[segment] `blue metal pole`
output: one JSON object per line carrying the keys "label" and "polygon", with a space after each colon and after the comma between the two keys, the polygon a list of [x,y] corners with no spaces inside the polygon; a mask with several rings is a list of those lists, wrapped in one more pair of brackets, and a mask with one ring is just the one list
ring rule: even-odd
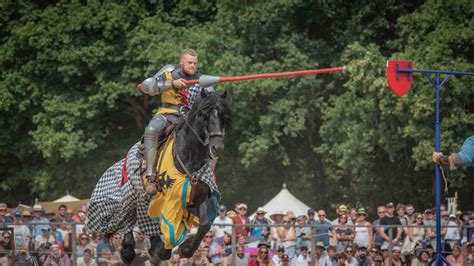
{"label": "blue metal pole", "polygon": [[[441,255],[442,250],[441,241],[441,215],[440,211],[441,199],[441,195],[440,191],[441,185],[440,170],[438,165],[435,165],[436,189],[436,235],[437,233],[436,240],[436,266],[442,266]],[[435,137],[435,148],[436,152],[440,152],[440,74],[436,72],[436,88],[435,86],[436,92],[436,108]]]}

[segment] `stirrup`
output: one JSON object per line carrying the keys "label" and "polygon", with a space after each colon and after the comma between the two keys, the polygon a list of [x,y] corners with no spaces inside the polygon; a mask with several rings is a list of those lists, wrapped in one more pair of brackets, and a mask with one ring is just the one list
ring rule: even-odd
{"label": "stirrup", "polygon": [[154,195],[161,189],[159,184],[156,179],[156,173],[155,175],[147,176],[146,177],[148,181],[147,186],[146,184],[145,190],[148,195]]}

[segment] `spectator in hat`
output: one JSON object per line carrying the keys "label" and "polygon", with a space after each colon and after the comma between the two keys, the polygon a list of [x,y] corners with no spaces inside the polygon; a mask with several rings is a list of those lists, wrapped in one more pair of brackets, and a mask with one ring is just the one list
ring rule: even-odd
{"label": "spectator in hat", "polygon": [[384,265],[402,266],[401,254],[401,250],[399,246],[394,246],[392,249],[392,260],[390,264],[390,259],[389,257],[385,258]]}
{"label": "spectator in hat", "polygon": [[278,237],[277,244],[282,245],[285,247],[285,251],[286,253],[289,257],[291,260],[296,254],[296,233],[295,229],[292,224],[290,217],[286,216],[284,216],[282,221],[283,225],[282,227],[278,227],[277,229]]}
{"label": "spectator in hat", "polygon": [[60,249],[58,245],[52,245],[50,249],[50,254],[47,258],[43,265],[46,266],[55,266],[53,265],[67,266],[71,265],[71,262],[67,255],[63,254],[62,250]]}
{"label": "spectator in hat", "polygon": [[258,252],[256,251],[252,251],[250,254],[250,258],[247,265],[250,266],[260,266],[261,264],[258,256],[259,256]]}
{"label": "spectator in hat", "polygon": [[93,258],[93,253],[91,249],[85,249],[82,257],[77,258],[77,266],[97,266],[97,264],[95,260]]}
{"label": "spectator in hat", "polygon": [[246,236],[249,236],[250,229],[249,228],[247,225],[250,223],[249,219],[247,216],[247,205],[243,203],[239,203],[241,204],[238,204],[236,208],[237,208],[238,215],[232,218],[233,224],[238,225],[238,224],[242,224],[244,226],[236,226],[235,228],[236,234],[242,234]]}
{"label": "spectator in hat", "polygon": [[[276,211],[276,212],[270,215],[270,219],[272,220],[274,225],[283,225],[282,220],[284,216],[283,212],[279,211]],[[276,226],[269,228],[271,229],[270,233],[271,232],[270,236],[271,240],[274,244],[273,246],[274,248],[277,246],[278,238],[278,233],[280,229],[279,228],[281,227],[277,226]]]}
{"label": "spectator in hat", "polygon": [[358,247],[364,247],[370,249],[373,245],[372,241],[373,237],[373,234],[371,228],[371,223],[367,221],[367,213],[365,209],[366,208],[359,208],[357,212],[357,217],[358,217],[356,222],[354,243],[358,245]]}
{"label": "spectator in hat", "polygon": [[293,226],[295,224],[297,217],[295,216],[293,211],[289,210],[288,210],[285,215],[287,216],[285,217],[288,217],[288,220],[289,218]]}
{"label": "spectator in hat", "polygon": [[272,260],[275,265],[278,266],[282,265],[282,261],[283,257],[285,254],[285,250],[283,246],[280,245],[276,247],[277,254],[272,257]]}
{"label": "spectator in hat", "polygon": [[308,208],[307,214],[308,220],[308,224],[314,224],[312,223],[316,221],[315,216],[316,211],[315,210],[314,208],[310,208],[309,210]]}
{"label": "spectator in hat", "polygon": [[354,238],[355,234],[353,229],[347,226],[348,215],[344,213],[340,215],[339,220],[337,223],[339,225],[335,226],[334,232],[334,236],[336,244],[336,250],[339,252],[343,250],[348,246],[352,246],[352,242]]}
{"label": "spectator in hat", "polygon": [[28,227],[23,221],[22,212],[18,210],[17,210],[13,212],[13,223],[10,227],[14,228],[14,239],[15,245],[17,250],[29,249],[29,246],[31,235],[30,229]]}
{"label": "spectator in hat", "polygon": [[296,250],[299,250],[301,246],[311,246],[311,237],[312,239],[311,232],[311,228],[307,226],[306,219],[307,219],[305,215],[301,215],[297,217],[296,223],[297,227],[295,227],[296,235],[297,238],[296,243]]}
{"label": "spectator in hat", "polygon": [[319,241],[320,242],[316,242],[315,253],[315,255],[316,265],[321,266],[332,266],[331,258],[328,255],[325,250],[325,246],[323,242]]}
{"label": "spectator in hat", "polygon": [[21,249],[16,257],[16,259],[15,266],[31,266],[38,265],[38,263],[35,257],[29,255],[28,250],[26,249]]}
{"label": "spectator in hat", "polygon": [[456,220],[456,216],[454,214],[450,214],[447,219],[448,219],[445,238],[445,244],[447,248],[449,245],[449,251],[452,250],[452,249],[454,245],[459,243],[461,237],[458,225]]}
{"label": "spectator in hat", "polygon": [[371,266],[371,262],[368,256],[367,255],[367,247],[363,246],[359,246],[358,249],[358,251],[356,259],[358,263],[358,266]]}
{"label": "spectator in hat", "polygon": [[343,214],[348,216],[348,221],[347,219],[346,225],[353,225],[351,220],[349,218],[348,213],[348,209],[346,205],[340,205],[336,211],[338,218],[337,218],[330,223],[334,226],[339,225],[339,217]]}
{"label": "spectator in hat", "polygon": [[326,248],[327,247],[328,247],[330,243],[330,231],[332,231],[332,227],[330,222],[327,219],[326,212],[322,209],[321,209],[317,211],[318,219],[313,222],[312,225],[317,225],[314,229],[315,234],[316,242],[323,242]]}
{"label": "spectator in hat", "polygon": [[300,249],[300,253],[296,259],[295,263],[293,264],[296,266],[305,266],[310,265],[311,260],[309,254],[309,248],[306,246],[301,246]]}
{"label": "spectator in hat", "polygon": [[[388,242],[387,243],[391,242],[392,245],[399,245],[400,239],[401,241],[402,231],[401,227],[397,227],[396,229],[393,229],[393,227],[385,227],[385,225],[391,225],[400,226],[401,224],[400,220],[399,218],[394,216],[395,207],[393,203],[390,202],[386,204],[386,208],[385,215],[380,221],[380,226],[379,230],[380,234],[384,240],[384,242]],[[392,240],[390,237],[390,231],[392,231]]]}
{"label": "spectator in hat", "polygon": [[50,221],[45,217],[44,216],[44,211],[41,205],[37,204],[36,203],[33,207],[33,214],[34,218],[31,221],[32,228],[31,228],[33,235],[35,238],[40,235],[42,234],[42,229],[45,228],[49,229],[51,227],[48,225]]}
{"label": "spectator in hat", "polygon": [[220,239],[224,237],[224,232],[226,232],[230,234],[232,234],[232,227],[230,226],[225,226],[228,225],[232,225],[233,223],[232,219],[226,216],[226,213],[227,209],[225,205],[220,205],[218,208],[218,213],[219,215],[214,219],[213,224],[211,228],[215,233],[215,237],[216,239]]}
{"label": "spectator in hat", "polygon": [[270,255],[270,246],[268,243],[264,242],[260,242],[257,247],[258,247],[258,259],[260,263],[260,265],[265,266],[275,266],[274,262],[271,260]]}
{"label": "spectator in hat", "polygon": [[51,246],[55,244],[55,240],[53,236],[50,233],[50,228],[48,227],[42,227],[41,230],[41,234],[35,237],[34,242],[34,251],[40,259],[41,262],[44,262],[46,258],[47,257]]}
{"label": "spectator in hat", "polygon": [[6,203],[0,203],[0,227],[2,227],[4,226],[12,223],[12,219],[11,218],[7,216],[8,207]]}
{"label": "spectator in hat", "polygon": [[252,227],[250,231],[250,234],[254,239],[262,241],[268,241],[269,239],[270,231],[270,227],[264,225],[270,225],[271,224],[270,220],[265,217],[266,212],[263,208],[259,207],[256,212],[256,214],[252,220],[251,223],[253,225],[263,225],[262,227]]}
{"label": "spectator in hat", "polygon": [[452,170],[465,166],[474,166],[474,134],[465,140],[463,145],[458,153],[452,153],[451,155],[447,156],[440,152],[433,152],[432,157],[433,162],[449,169]]}

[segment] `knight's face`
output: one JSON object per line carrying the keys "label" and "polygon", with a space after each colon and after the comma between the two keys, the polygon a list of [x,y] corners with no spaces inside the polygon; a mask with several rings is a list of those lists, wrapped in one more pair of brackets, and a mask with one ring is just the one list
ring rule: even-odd
{"label": "knight's face", "polygon": [[195,74],[197,70],[197,66],[198,62],[197,56],[189,55],[190,54],[185,54],[181,57],[180,62],[181,67],[185,74],[189,75],[193,75]]}

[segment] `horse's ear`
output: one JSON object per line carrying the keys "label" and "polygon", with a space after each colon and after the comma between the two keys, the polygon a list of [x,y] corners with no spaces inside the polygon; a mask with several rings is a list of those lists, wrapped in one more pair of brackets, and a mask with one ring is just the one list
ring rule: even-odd
{"label": "horse's ear", "polygon": [[204,89],[201,89],[201,96],[200,94],[202,100],[203,99],[207,96],[207,94],[206,89],[202,88]]}
{"label": "horse's ear", "polygon": [[224,99],[227,97],[227,91],[226,91],[220,96]]}

